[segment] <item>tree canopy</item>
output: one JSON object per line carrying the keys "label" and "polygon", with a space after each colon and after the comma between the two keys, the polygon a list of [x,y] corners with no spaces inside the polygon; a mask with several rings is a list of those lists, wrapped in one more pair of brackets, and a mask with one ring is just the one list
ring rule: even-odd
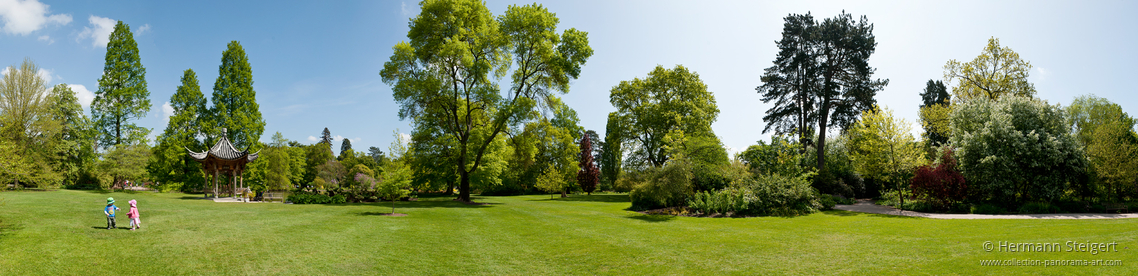
{"label": "tree canopy", "polygon": [[991,37],[982,53],[970,62],[964,63],[954,60],[948,61],[944,67],[944,78],[950,83],[954,80],[960,80],[953,88],[951,93],[960,101],[978,98],[992,100],[1009,95],[1025,97],[1033,97],[1036,93],[1035,87],[1028,80],[1032,66],[1029,62],[1021,59],[1019,55],[1008,47],[1001,47],[998,38]]}
{"label": "tree canopy", "polygon": [[[219,128],[226,128],[230,140],[236,148],[256,150],[260,148],[260,138],[264,131],[265,124],[256,99],[256,93],[253,87],[252,69],[245,52],[239,41],[231,41],[223,52],[219,69],[219,74],[215,82],[211,99],[213,103],[211,121]],[[218,138],[221,134],[220,129],[214,129],[206,134]]]}
{"label": "tree canopy", "polygon": [[138,48],[128,25],[119,20],[111,33],[106,49],[105,63],[102,76],[98,80],[99,88],[95,93],[95,98],[91,105],[92,113],[95,124],[100,131],[99,143],[104,146],[124,144],[134,144],[142,142],[150,130],[137,126],[129,121],[144,117],[150,110],[151,105],[145,77],[146,71],[141,62]]}
{"label": "tree canopy", "polygon": [[922,104],[920,105],[919,114],[924,131],[924,135],[932,146],[938,146],[947,143],[949,130],[948,121],[948,117],[951,111],[951,97],[942,81],[937,81],[929,80],[924,91],[920,94],[922,98]]}
{"label": "tree canopy", "polygon": [[844,12],[819,23],[810,15],[792,14],[785,18],[783,37],[777,44],[780,50],[773,66],[766,69],[762,77],[763,85],[757,88],[765,103],[776,102],[763,119],[767,124],[764,133],[773,127],[777,133],[797,132],[799,139],[805,139],[809,124],[817,123],[817,167],[821,172],[825,165],[825,149],[826,135],[830,127],[838,127],[844,130],[855,121],[862,111],[870,109],[877,102],[874,98],[877,92],[888,84],[888,80],[871,79],[876,69],[869,66],[868,61],[877,46],[872,26],[864,15],[856,22],[850,14]]}
{"label": "tree canopy", "polygon": [[637,78],[630,81],[623,81],[611,89],[610,101],[617,110],[616,115],[623,124],[621,128],[622,139],[629,139],[635,146],[630,157],[650,167],[662,167],[669,158],[667,134],[678,133],[688,137],[714,137],[711,125],[716,119],[719,113],[714,96],[695,72],[690,71],[681,64],[672,69],[666,69],[662,66],[658,66],[643,79]]}
{"label": "tree canopy", "polygon": [[[527,118],[534,108],[551,102],[555,92],[568,93],[570,80],[577,78],[585,61],[593,54],[588,44],[587,33],[571,28],[557,34],[558,17],[540,5],[511,6],[496,20],[483,2],[471,0],[426,0],[420,3],[420,14],[410,20],[409,42],[400,42],[393,47],[394,53],[380,73],[384,82],[393,86],[394,97],[401,107],[399,114],[401,119],[412,119],[415,123],[439,128],[438,133],[450,137],[457,153],[453,161],[458,167],[460,200],[470,201],[470,176],[483,165],[483,159],[498,136],[516,123]],[[503,93],[495,79],[506,75],[513,66],[508,90]]]}
{"label": "tree canopy", "polygon": [[170,102],[173,112],[163,133],[156,139],[157,146],[153,148],[153,158],[148,166],[149,173],[160,183],[164,186],[182,186],[183,190],[189,191],[196,190],[205,184],[205,179],[201,172],[201,164],[191,159],[186,152],[187,149],[199,151],[209,147],[199,139],[204,136],[203,127],[206,123],[202,121],[209,115],[206,106],[206,100],[200,88],[195,72],[191,69],[187,69],[182,73],[181,84],[170,98]]}

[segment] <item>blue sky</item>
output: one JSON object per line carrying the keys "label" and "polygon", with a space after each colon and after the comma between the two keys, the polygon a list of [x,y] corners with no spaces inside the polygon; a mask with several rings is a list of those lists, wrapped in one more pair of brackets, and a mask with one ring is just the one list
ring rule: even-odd
{"label": "blue sky", "polygon": [[[560,27],[587,31],[595,53],[563,99],[578,112],[583,126],[603,134],[608,113],[615,110],[608,101],[609,90],[621,81],[644,76],[658,64],[670,68],[679,63],[698,73],[717,99],[721,113],[713,128],[727,147],[735,152],[771,135],[761,133],[763,113],[769,108],[755,91],[762,70],[772,64],[785,15],[810,12],[817,18],[829,18],[844,10],[856,16],[865,15],[874,24],[878,47],[869,64],[877,69],[876,78],[890,79],[890,84],[876,98],[917,129],[918,96],[928,79],[942,80],[942,67],[950,58],[965,62],[977,57],[989,38],[995,36],[1034,66],[1030,77],[1041,97],[1053,104],[1067,104],[1078,95],[1095,94],[1120,104],[1129,114],[1138,114],[1133,80],[1138,73],[1138,54],[1133,49],[1138,40],[1138,3],[1125,1],[657,1],[549,1],[540,3],[560,17]],[[418,1],[334,1],[304,2],[282,1],[102,1],[0,0],[0,65],[18,65],[26,56],[35,60],[52,84],[69,83],[89,101],[103,67],[106,37],[117,19],[132,26],[145,68],[152,106],[150,114],[136,122],[158,134],[164,130],[168,109],[162,108],[176,89],[184,69],[193,69],[207,98],[211,94],[223,50],[229,41],[239,40],[250,58],[258,101],[267,126],[262,142],[279,130],[286,138],[309,144],[326,126],[334,136],[351,139],[355,149],[377,146],[386,150],[396,129],[408,133],[410,121],[400,121],[389,87],[377,75],[392,53],[391,46],[406,39],[408,18],[418,14]],[[533,2],[487,1],[487,6],[497,16],[511,4],[528,4]]]}

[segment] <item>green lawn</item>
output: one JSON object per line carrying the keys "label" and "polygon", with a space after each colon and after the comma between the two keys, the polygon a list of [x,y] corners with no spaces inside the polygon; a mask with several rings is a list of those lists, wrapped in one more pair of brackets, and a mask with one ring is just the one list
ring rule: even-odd
{"label": "green lawn", "polygon": [[[1,192],[0,202],[0,275],[57,274],[107,275],[112,274],[351,274],[384,275],[396,274],[435,275],[625,274],[634,275],[683,274],[693,275],[726,274],[764,275],[779,274],[913,275],[918,274],[1077,274],[1138,275],[1138,261],[1132,247],[1138,248],[1138,220],[939,220],[830,211],[802,217],[708,218],[649,216],[625,210],[630,204],[626,195],[577,196],[549,201],[549,196],[477,197],[489,205],[466,205],[439,198],[397,203],[397,212],[409,214],[404,217],[377,216],[390,210],[390,204],[306,205],[220,203],[200,199],[200,195],[144,193],[129,194],[63,190],[47,192]],[[1069,241],[1118,242],[1118,251],[1093,255],[1085,252],[1017,253],[983,251],[984,241],[1039,242],[1064,242]],[[1124,260],[1122,266],[1040,267],[980,267],[980,259],[1068,259]],[[120,230],[106,230],[102,209],[107,196],[113,196],[124,210],[129,199],[138,199],[145,229],[128,232],[125,216],[119,220]]]}

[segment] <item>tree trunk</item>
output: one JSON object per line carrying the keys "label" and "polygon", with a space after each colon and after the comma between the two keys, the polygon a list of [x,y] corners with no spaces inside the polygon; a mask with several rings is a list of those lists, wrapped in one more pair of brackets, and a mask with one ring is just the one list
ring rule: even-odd
{"label": "tree trunk", "polygon": [[823,104],[822,109],[819,114],[819,134],[817,140],[815,142],[817,153],[817,168],[819,173],[823,173],[825,166],[825,149],[827,124],[828,120],[830,105],[826,99],[822,99],[827,102]]}
{"label": "tree trunk", "polygon": [[462,201],[467,203],[471,202],[470,197],[470,184],[469,173],[463,169],[459,169],[460,178],[459,195],[458,199]]}

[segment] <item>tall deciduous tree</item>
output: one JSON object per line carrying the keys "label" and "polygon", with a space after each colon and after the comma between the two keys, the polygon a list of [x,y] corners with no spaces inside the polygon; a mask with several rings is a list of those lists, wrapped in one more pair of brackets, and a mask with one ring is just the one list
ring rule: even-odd
{"label": "tall deciduous tree", "polygon": [[272,142],[267,150],[266,158],[265,162],[267,163],[266,173],[264,180],[267,188],[271,190],[284,190],[292,187],[292,183],[290,178],[293,169],[289,150],[288,149],[287,141],[280,132],[276,132],[272,137]]}
{"label": "tall deciduous tree", "polygon": [[1112,200],[1120,200],[1126,196],[1136,194],[1135,181],[1138,177],[1138,134],[1134,133],[1135,120],[1122,110],[1121,106],[1106,99],[1091,95],[1077,97],[1066,109],[1068,116],[1068,124],[1075,130],[1074,134],[1085,148],[1089,163],[1090,184],[1078,187],[1079,192],[1085,196],[1099,196],[1103,199]]}
{"label": "tall deciduous tree", "polygon": [[52,104],[43,78],[37,74],[39,69],[30,58],[25,60],[19,68],[9,67],[7,72],[0,81],[0,135],[0,140],[11,141],[11,159],[3,165],[4,173],[10,178],[25,181],[24,185],[31,184],[42,186],[57,183],[60,177],[51,166],[54,150],[59,141],[53,138],[60,133],[61,123],[52,116],[51,108]]}
{"label": "tall deciduous tree", "polygon": [[[409,42],[401,42],[393,47],[394,53],[380,73],[385,83],[393,85],[395,100],[401,104],[400,119],[412,118],[418,125],[426,123],[440,128],[440,134],[452,137],[457,153],[455,161],[458,166],[460,201],[470,201],[470,176],[479,169],[492,143],[511,126],[528,116],[536,106],[549,103],[555,92],[568,93],[570,80],[577,78],[584,63],[592,54],[586,33],[571,28],[560,33],[556,32],[559,21],[554,14],[539,5],[511,6],[496,21],[482,2],[471,0],[426,0],[420,3],[421,13],[410,22]],[[511,67],[510,60],[515,62],[508,91],[503,92],[491,77],[505,76]]]}
{"label": "tall deciduous tree", "polygon": [[169,103],[173,110],[163,134],[157,138],[158,145],[153,148],[153,158],[148,168],[151,175],[164,186],[172,188],[180,185],[184,191],[193,191],[204,187],[206,180],[201,169],[201,164],[193,159],[186,153],[187,149],[199,151],[209,147],[199,139],[205,135],[205,120],[208,115],[206,107],[206,100],[200,88],[196,74],[192,69],[188,69],[183,72],[181,82],[176,91],[171,97]]}
{"label": "tall deciduous tree", "polygon": [[94,147],[97,134],[90,119],[85,115],[82,107],[73,90],[66,84],[57,84],[52,90],[48,97],[48,113],[52,120],[59,122],[61,127],[57,134],[49,138],[57,141],[58,145],[53,153],[57,163],[55,170],[63,175],[64,185],[71,185],[78,184],[80,174],[82,170],[91,168],[97,158]]}
{"label": "tall deciduous tree", "polygon": [[137,126],[129,121],[146,116],[150,109],[151,105],[145,77],[146,70],[141,63],[139,50],[128,25],[119,20],[110,35],[105,58],[105,64],[102,76],[98,80],[99,88],[95,93],[95,98],[91,106],[94,120],[97,127],[100,131],[100,144],[104,146],[141,143],[150,130]]}
{"label": "tall deciduous tree", "polygon": [[577,183],[581,186],[582,190],[591,195],[591,192],[595,190],[599,177],[599,170],[594,162],[593,153],[593,148],[591,140],[588,135],[584,135],[580,143],[580,150],[577,177]]}
{"label": "tall deciduous tree", "polygon": [[951,111],[951,97],[942,81],[929,80],[924,91],[920,94],[922,98],[919,114],[926,139],[929,141],[931,146],[939,146],[947,142],[949,130],[948,121],[948,117]]}
{"label": "tall deciduous tree", "polygon": [[1032,66],[1029,62],[1022,60],[1019,55],[1008,47],[1000,47],[999,39],[992,37],[980,55],[968,63],[961,63],[955,60],[948,61],[944,67],[944,78],[950,83],[954,80],[960,79],[958,84],[953,87],[952,91],[956,98],[961,101],[980,98],[992,100],[1008,95],[1012,95],[1024,97],[1033,97],[1036,93],[1035,87],[1028,80]]}
{"label": "tall deciduous tree", "polygon": [[695,72],[690,71],[681,65],[677,65],[673,70],[658,66],[644,79],[637,78],[630,81],[623,81],[611,90],[610,101],[617,109],[616,113],[622,123],[622,138],[631,140],[636,146],[633,152],[633,157],[652,167],[662,167],[669,158],[667,134],[679,132],[686,136],[714,136],[711,126],[719,113],[714,96]]}
{"label": "tall deciduous tree", "polygon": [[[219,74],[215,82],[211,99],[213,103],[212,114],[211,118],[218,128],[226,128],[230,140],[234,146],[240,149],[250,149],[255,150],[260,148],[259,140],[264,131],[265,122],[259,109],[253,84],[252,70],[246,54],[239,42],[231,41],[223,52],[219,69]],[[207,133],[216,139],[222,133],[215,129]]]}
{"label": "tall deciduous tree", "polygon": [[777,101],[764,120],[768,123],[767,130],[774,126],[777,132],[788,133],[792,127],[798,129],[800,140],[808,123],[817,122],[817,169],[824,172],[826,135],[831,127],[846,128],[855,121],[862,111],[870,109],[876,102],[874,95],[888,84],[888,80],[871,79],[875,69],[867,64],[877,45],[872,26],[864,15],[856,22],[850,14],[843,13],[835,17],[826,19],[819,24],[809,15],[791,15],[785,18],[783,40],[778,43],[781,50],[772,67],[767,69],[763,77],[764,85],[757,88],[763,95],[764,102]]}

